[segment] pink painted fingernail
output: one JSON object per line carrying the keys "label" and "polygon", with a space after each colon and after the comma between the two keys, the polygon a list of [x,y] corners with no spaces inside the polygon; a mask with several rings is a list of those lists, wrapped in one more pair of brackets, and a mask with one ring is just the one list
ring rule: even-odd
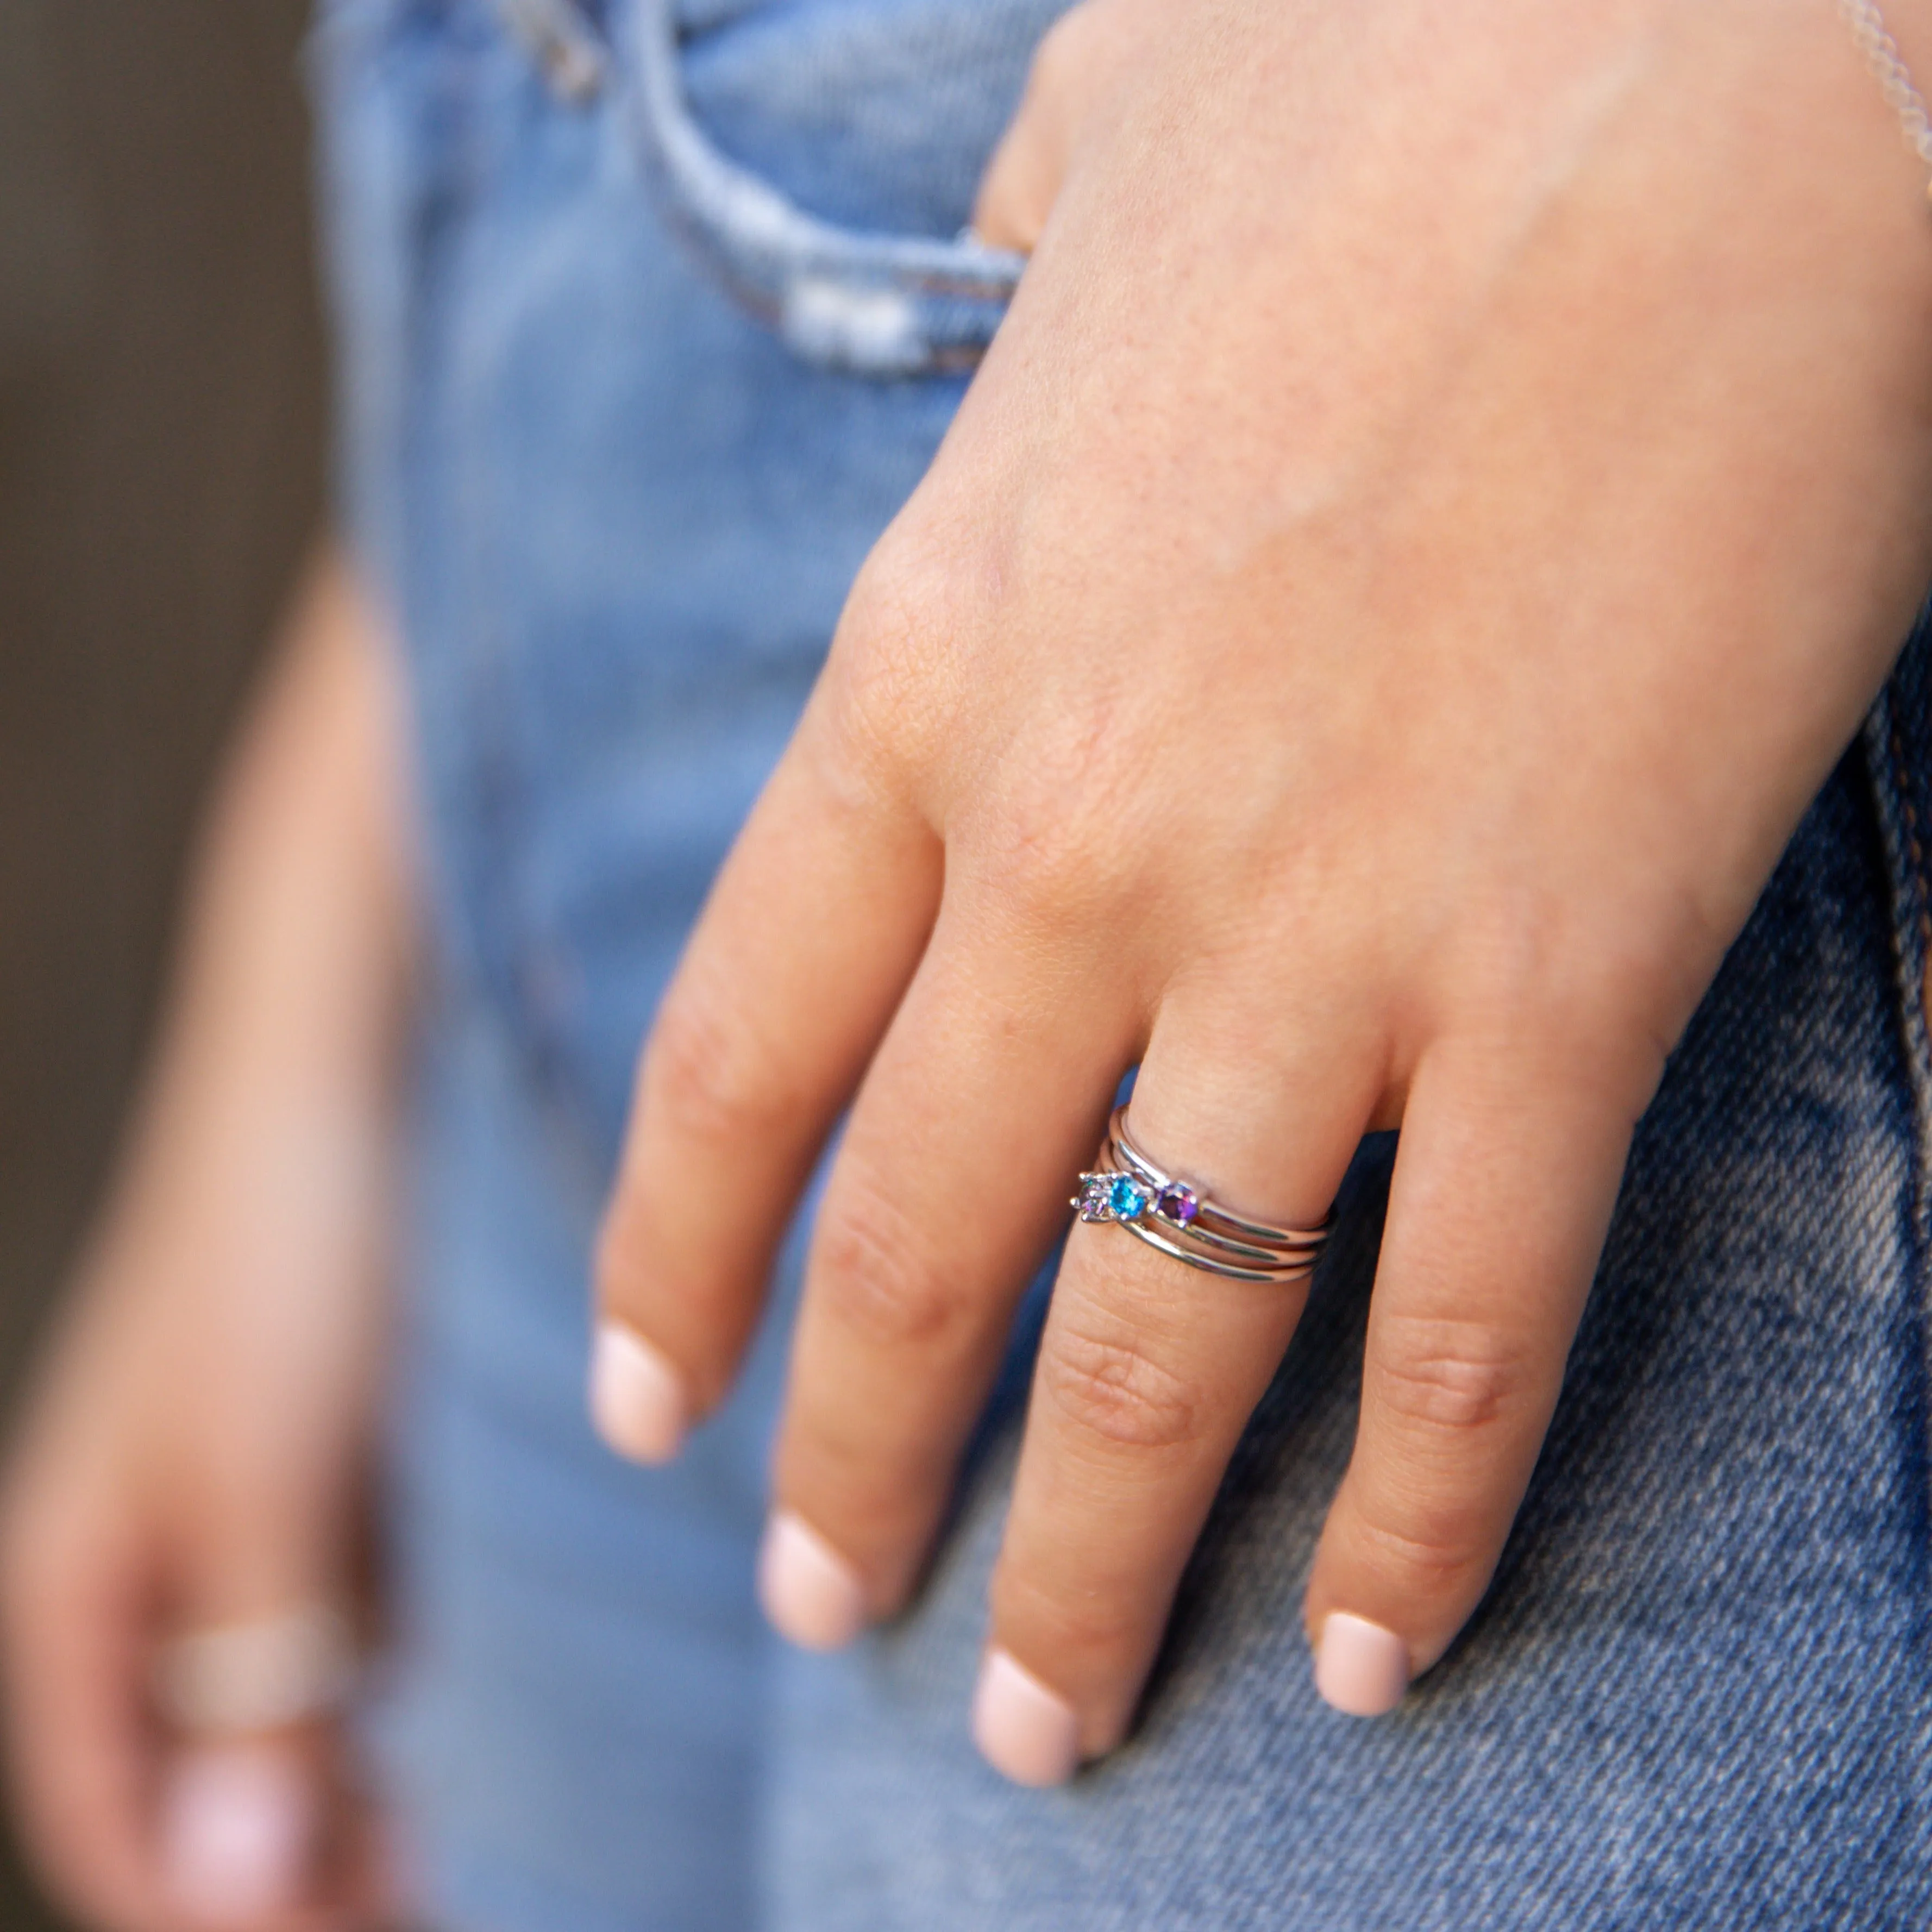
{"label": "pink painted fingernail", "polygon": [[316,1825],[314,1790],[300,1766],[284,1756],[254,1750],[208,1748],[188,1753],[170,1768],[163,1789],[158,1822],[159,1849],[165,1884],[176,1906],[191,1920],[213,1927],[247,1924],[296,1903]]}
{"label": "pink painted fingernail", "polygon": [[598,1324],[593,1345],[589,1403],[594,1425],[606,1444],[617,1454],[634,1461],[651,1464],[664,1463],[676,1456],[688,1424],[684,1389],[678,1372],[660,1351],[622,1324],[608,1321]]}
{"label": "pink painted fingernail", "polygon": [[1334,1611],[1324,1622],[1315,1660],[1314,1678],[1318,1693],[1333,1707],[1345,1714],[1366,1718],[1383,1715],[1399,1704],[1409,1685],[1409,1659],[1402,1640],[1374,1622],[1347,1612]]}
{"label": "pink painted fingernail", "polygon": [[1018,1663],[1007,1652],[996,1648],[986,1654],[974,1697],[972,1720],[973,1737],[982,1754],[995,1768],[1016,1783],[1038,1788],[1064,1784],[1072,1777],[1079,1762],[1078,1722],[1071,1706]]}
{"label": "pink painted fingernail", "polygon": [[796,1514],[780,1510],[768,1522],[758,1562],[758,1592],[765,1613],[775,1629],[794,1643],[812,1651],[840,1648],[857,1638],[868,1622],[860,1579],[846,1560]]}

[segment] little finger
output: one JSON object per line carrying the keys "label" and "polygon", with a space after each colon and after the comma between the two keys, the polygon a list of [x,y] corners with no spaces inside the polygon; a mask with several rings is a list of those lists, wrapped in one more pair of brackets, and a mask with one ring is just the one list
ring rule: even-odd
{"label": "little finger", "polygon": [[1591,1078],[1580,1055],[1571,1064],[1458,1048],[1441,1049],[1420,1069],[1406,1115],[1370,1318],[1357,1444],[1319,1544],[1304,1606],[1319,1691],[1336,1708],[1357,1716],[1377,1716],[1399,1702],[1411,1681],[1438,1659],[1486,1589],[1541,1447],[1618,1189],[1636,1106],[1623,1083]]}

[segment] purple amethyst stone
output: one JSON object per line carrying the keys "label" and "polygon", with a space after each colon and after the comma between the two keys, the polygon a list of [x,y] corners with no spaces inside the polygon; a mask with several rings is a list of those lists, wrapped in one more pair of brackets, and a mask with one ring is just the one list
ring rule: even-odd
{"label": "purple amethyst stone", "polygon": [[1195,1191],[1184,1184],[1177,1183],[1171,1184],[1161,1192],[1156,1205],[1162,1217],[1184,1228],[1192,1222],[1198,1213],[1199,1202]]}

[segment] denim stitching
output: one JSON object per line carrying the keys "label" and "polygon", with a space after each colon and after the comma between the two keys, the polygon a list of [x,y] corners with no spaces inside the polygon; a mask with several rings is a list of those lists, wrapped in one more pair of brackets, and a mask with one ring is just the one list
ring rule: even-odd
{"label": "denim stitching", "polygon": [[[1915,772],[1925,770],[1932,743],[1909,742],[1928,736],[1910,728],[1911,686],[1924,684],[1932,655],[1932,604],[1919,617],[1893,676],[1872,709],[1864,730],[1865,752],[1894,900],[1894,952],[1898,969],[1900,1018],[1918,1119],[1921,1168],[1932,1140],[1932,1027],[1928,1027],[1925,977],[1932,962],[1932,868],[1928,868],[1928,835]],[[1928,1214],[1924,1174],[1921,1173],[1921,1237],[1932,1233],[1932,1214]]]}
{"label": "denim stitching", "polygon": [[562,100],[580,106],[603,92],[616,68],[625,79],[627,114],[674,230],[736,302],[776,332],[805,360],[875,376],[967,372],[976,365],[1001,320],[1025,262],[1021,256],[982,245],[968,234],[946,241],[853,230],[810,214],[760,176],[730,160],[707,139],[688,110],[680,82],[676,0],[638,0],[636,45],[621,59],[606,25],[574,0],[495,0],[496,9]]}
{"label": "denim stitching", "polygon": [[674,0],[639,0],[637,43],[626,62],[632,120],[676,226],[743,304],[767,322],[806,360],[878,376],[969,369],[978,362],[998,327],[1024,265],[1024,258],[964,238],[948,241],[852,230],[809,214],[763,178],[730,160],[706,136],[688,112],[680,83]]}
{"label": "denim stitching", "polygon": [[[1904,652],[1868,720],[1864,734],[1866,759],[1894,904],[1893,926],[1902,1045],[1912,1090],[1914,1120],[1912,1255],[1921,1325],[1922,1390],[1932,1389],[1932,1016],[1928,1016],[1927,975],[1932,968],[1932,871],[1928,871],[1925,808],[1918,792],[1932,773],[1932,723],[1925,716],[1926,700],[1932,686],[1932,600],[1922,608]],[[1923,1418],[1920,1438],[1925,1466],[1932,1471],[1932,1418]],[[1932,1746],[1932,1714],[1921,1715],[1922,1763]],[[1932,1511],[1932,1481],[1928,1484],[1927,1508]]]}

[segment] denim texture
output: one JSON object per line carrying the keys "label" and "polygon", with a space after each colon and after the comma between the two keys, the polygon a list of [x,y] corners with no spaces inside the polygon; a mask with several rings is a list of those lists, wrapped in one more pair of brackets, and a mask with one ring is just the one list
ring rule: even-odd
{"label": "denim texture", "polygon": [[[596,1444],[583,1418],[590,1247],[642,1034],[713,872],[794,726],[860,562],[928,465],[962,394],[958,344],[854,371],[850,342],[787,323],[778,256],[874,317],[886,295],[926,316],[932,265],[985,260],[954,240],[1052,5],[1011,0],[821,0],[686,10],[677,72],[687,151],[701,129],[710,177],[765,184],[748,228],[739,201],[686,202],[644,126],[656,0],[621,0],[591,17],[464,0],[325,0],[312,56],[344,376],[341,501],[356,549],[397,615],[405,648],[437,979],[425,1030],[404,1346],[391,1460],[402,1642],[377,1730],[412,1870],[442,1925],[481,1932],[738,1928],[751,1922],[769,1657],[750,1592],[783,1308],[740,1394],[670,1471],[628,1469]],[[589,64],[561,56],[554,33],[590,31]],[[944,67],[944,112],[932,112],[926,76]]]}
{"label": "denim texture", "polygon": [[342,345],[344,514],[406,646],[437,977],[425,1026],[392,1482],[403,1639],[377,1730],[411,1864],[436,1924],[460,1932],[1028,1928],[1922,1927],[1932,1923],[1932,1586],[1928,1586],[1926,967],[1932,646],[1918,640],[1803,826],[1681,1047],[1643,1126],[1548,1447],[1492,1594],[1463,1638],[1392,1718],[1360,1724],[1314,1699],[1298,1610],[1310,1551],[1348,1451],[1390,1144],[1364,1147],[1301,1332],[1247,1434],[1197,1558],[1134,1742],[1061,1793],[1017,1792],[972,1755],[964,1722],[1028,1364],[1018,1347],[928,1590],[902,1624],[832,1660],[778,1653],[750,1601],[766,1448],[798,1244],[745,1386],[673,1469],[628,1469],[596,1445],[583,1418],[589,1250],[641,1036],[710,878],[798,716],[857,566],[930,461],[1016,267],[958,237],[1052,0],[323,0],[314,63]]}
{"label": "denim texture", "polygon": [[962,236],[933,240],[921,232],[958,223],[961,183],[974,180],[998,126],[986,122],[985,105],[1009,98],[1014,55],[1028,50],[1042,16],[1037,0],[938,0],[916,9],[916,30],[908,34],[908,8],[882,4],[824,9],[826,28],[800,46],[783,10],[736,22],[734,32],[694,45],[681,38],[672,0],[650,0],[638,10],[632,61],[639,86],[633,122],[664,187],[664,204],[734,290],[805,357],[885,376],[970,366],[992,337],[1018,277],[1020,260]]}

